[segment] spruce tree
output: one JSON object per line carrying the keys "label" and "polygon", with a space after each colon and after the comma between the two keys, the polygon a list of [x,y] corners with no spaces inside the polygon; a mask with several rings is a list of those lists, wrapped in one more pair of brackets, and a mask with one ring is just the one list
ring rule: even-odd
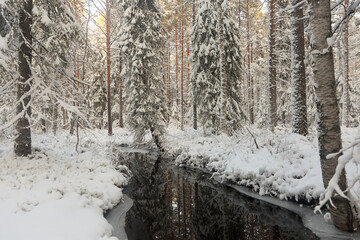
{"label": "spruce tree", "polygon": [[[192,32],[192,56],[191,54],[192,68],[191,79],[193,90],[193,98],[198,107],[199,119],[205,131],[217,134],[221,132],[220,126],[221,98],[220,63],[220,50],[218,26],[218,8],[216,2],[212,0],[202,0],[200,6]],[[224,45],[225,75],[226,92],[224,96],[226,104],[225,118],[226,122],[226,132],[231,133],[239,128],[241,120],[243,116],[240,106],[240,88],[241,62],[239,30],[236,25],[229,15],[228,11],[224,8],[222,29],[224,38],[223,47]]]}
{"label": "spruce tree", "polygon": [[165,131],[167,114],[164,85],[162,81],[161,66],[161,47],[164,40],[162,34],[165,30],[162,24],[161,15],[157,0],[132,0],[125,3],[125,10],[123,18],[123,24],[120,33],[120,46],[124,62],[122,74],[125,88],[126,102],[127,124],[134,133],[136,142],[141,142],[149,129],[156,144],[160,148],[160,137]]}

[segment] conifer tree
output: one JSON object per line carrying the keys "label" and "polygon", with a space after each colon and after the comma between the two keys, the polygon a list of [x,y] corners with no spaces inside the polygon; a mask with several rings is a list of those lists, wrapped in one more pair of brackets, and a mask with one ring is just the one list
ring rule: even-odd
{"label": "conifer tree", "polygon": [[147,130],[150,130],[154,140],[158,147],[161,147],[160,137],[165,131],[167,112],[165,96],[165,89],[162,81],[161,66],[161,48],[163,41],[162,32],[165,31],[161,21],[161,15],[157,0],[132,0],[125,3],[125,10],[123,18],[123,24],[120,33],[120,46],[124,61],[124,66],[122,75],[125,87],[126,101],[126,112],[128,125],[134,133],[136,142],[140,142],[143,140]]}
{"label": "conifer tree", "polygon": [[[220,61],[220,50],[218,26],[218,7],[215,1],[211,0],[202,0],[200,5],[192,33],[192,68],[191,79],[193,90],[194,100],[198,107],[199,115],[199,119],[205,130],[215,133],[220,133],[222,129],[220,129],[221,98]],[[243,116],[240,106],[240,83],[241,63],[239,31],[236,24],[230,17],[226,9],[224,9],[222,30],[224,38],[223,46],[224,48],[224,58],[226,62],[224,66],[226,74],[224,96],[226,104],[225,118],[226,122],[226,131],[229,133],[239,128],[241,120]]]}

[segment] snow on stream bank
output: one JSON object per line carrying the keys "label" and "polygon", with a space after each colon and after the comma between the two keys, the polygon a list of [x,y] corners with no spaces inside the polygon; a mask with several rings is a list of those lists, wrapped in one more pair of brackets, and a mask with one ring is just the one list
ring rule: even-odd
{"label": "snow on stream bank", "polygon": [[[0,239],[15,240],[93,240],[114,240],[111,226],[103,216],[103,212],[114,207],[122,198],[122,186],[128,182],[127,169],[120,167],[123,173],[116,170],[110,161],[117,155],[113,152],[113,146],[132,144],[133,138],[127,130],[116,128],[113,136],[107,136],[106,130],[81,131],[79,153],[75,152],[76,138],[60,131],[56,136],[34,134],[33,139],[33,154],[28,158],[16,158],[13,153],[13,141],[0,135]],[[322,182],[316,135],[312,134],[307,137],[289,133],[289,129],[278,128],[275,133],[262,129],[250,129],[253,135],[248,132],[240,135],[229,137],[224,135],[216,136],[205,136],[201,130],[197,131],[190,129],[183,131],[170,128],[165,139],[165,147],[168,153],[177,156],[176,163],[200,167],[214,172],[217,178],[251,187],[262,195],[276,196],[281,199],[294,198],[303,198],[309,200],[316,198],[324,191]],[[343,146],[349,145],[358,133],[354,128],[343,129]],[[348,179],[351,180],[360,175],[360,169],[351,161],[347,166]],[[360,200],[360,187],[357,183],[352,192]],[[257,149],[253,136],[256,140],[258,147]]]}
{"label": "snow on stream bank", "polygon": [[[296,134],[290,133],[289,129],[278,128],[273,132],[263,129],[253,128],[248,131],[238,135],[229,137],[225,135],[216,136],[212,135],[205,137],[201,130],[197,131],[190,129],[183,131],[171,129],[166,139],[166,143],[165,147],[169,153],[177,156],[176,163],[200,167],[204,168],[213,172],[217,175],[224,181],[229,181],[241,185],[251,187],[261,195],[269,195],[284,199],[292,198],[296,199],[303,199],[310,201],[315,198],[319,198],[320,194],[324,191],[318,149],[317,139],[315,133],[311,134],[306,137]],[[359,132],[354,128],[343,128],[343,146],[351,145],[350,144]],[[354,163],[350,162],[347,167],[347,174],[350,181],[360,175],[360,171]],[[353,192],[355,195],[360,196],[359,185],[356,185]],[[254,137],[257,140],[255,145]]]}
{"label": "snow on stream bank", "polygon": [[33,154],[28,158],[15,157],[13,153],[13,142],[2,138],[0,148],[0,239],[13,240],[93,240],[115,240],[112,236],[112,227],[103,216],[103,212],[115,206],[122,198],[122,185],[127,184],[128,176],[119,172],[112,166],[109,154],[109,147],[116,137],[97,138],[100,134],[90,134],[81,140],[78,154],[75,150],[76,137],[60,132],[56,137],[49,135],[33,135]]}

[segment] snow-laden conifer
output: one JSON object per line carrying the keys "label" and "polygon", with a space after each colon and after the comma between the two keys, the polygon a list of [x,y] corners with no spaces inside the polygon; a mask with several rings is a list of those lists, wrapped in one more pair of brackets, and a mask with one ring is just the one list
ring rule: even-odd
{"label": "snow-laden conifer", "polygon": [[161,21],[161,15],[157,0],[131,0],[125,3],[125,10],[123,20],[123,25],[120,31],[120,46],[124,61],[124,65],[122,73],[125,87],[127,123],[135,135],[135,141],[139,142],[143,140],[147,130],[150,130],[155,142],[159,147],[159,138],[165,131],[167,113],[165,95],[165,89],[162,81],[161,66],[161,48],[163,40],[162,34],[165,30]]}
{"label": "snow-laden conifer", "polygon": [[[214,133],[220,133],[221,92],[220,69],[220,50],[218,26],[218,11],[216,1],[210,0],[201,0],[200,6],[192,32],[192,53],[191,57],[192,65],[191,79],[194,99],[198,105],[199,119],[205,130]],[[224,8],[222,31],[223,29],[224,43],[225,79],[226,91],[225,95],[226,109],[225,113],[226,124],[226,128],[229,133],[239,128],[242,117],[242,112],[240,106],[240,85],[241,63],[240,44],[239,31],[236,25],[230,17],[228,12]],[[223,3],[221,7],[226,7]]]}

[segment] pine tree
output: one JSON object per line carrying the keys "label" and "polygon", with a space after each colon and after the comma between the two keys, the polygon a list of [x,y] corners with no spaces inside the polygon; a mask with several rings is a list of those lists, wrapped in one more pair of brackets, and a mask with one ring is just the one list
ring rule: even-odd
{"label": "pine tree", "polygon": [[150,130],[154,140],[158,147],[161,147],[160,137],[165,131],[167,112],[165,96],[165,90],[161,75],[161,48],[163,41],[162,32],[165,31],[161,21],[161,16],[158,4],[156,0],[132,0],[124,4],[125,10],[123,18],[123,24],[120,33],[120,45],[124,60],[123,79],[125,85],[126,103],[127,123],[135,135],[135,142],[142,142],[147,130]]}

